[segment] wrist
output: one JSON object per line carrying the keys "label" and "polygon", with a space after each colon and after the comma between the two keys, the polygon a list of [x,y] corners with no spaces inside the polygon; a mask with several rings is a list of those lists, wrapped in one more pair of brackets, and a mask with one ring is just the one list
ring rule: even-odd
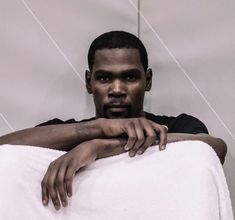
{"label": "wrist", "polygon": [[185,134],[173,133],[168,133],[167,136],[167,143],[177,142],[186,140],[185,136],[183,135]]}
{"label": "wrist", "polygon": [[102,158],[103,153],[107,147],[107,145],[105,141],[103,140],[105,139],[95,139],[91,140],[91,142],[92,146],[96,152],[97,156],[97,160],[99,158]]}
{"label": "wrist", "polygon": [[96,119],[91,121],[78,123],[75,126],[75,132],[77,137],[81,140],[80,143],[84,141],[96,139],[94,138],[101,138],[102,136],[102,128],[100,119]]}
{"label": "wrist", "polygon": [[124,149],[124,147],[127,141],[126,139],[118,138],[113,138],[109,139],[95,139],[91,141],[94,143],[92,143],[95,148],[96,151],[98,156],[98,159],[116,155],[126,152]]}

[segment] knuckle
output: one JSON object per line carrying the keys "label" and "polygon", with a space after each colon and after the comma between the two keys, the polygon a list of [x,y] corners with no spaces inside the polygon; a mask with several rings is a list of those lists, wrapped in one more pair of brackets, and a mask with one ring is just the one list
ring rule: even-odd
{"label": "knuckle", "polygon": [[52,168],[55,164],[54,160],[53,163],[52,161],[49,165],[49,168]]}
{"label": "knuckle", "polygon": [[129,136],[130,141],[135,141],[136,139],[136,137],[134,136]]}
{"label": "knuckle", "polygon": [[137,145],[140,145],[144,143],[145,139],[143,138],[139,138],[137,141]]}
{"label": "knuckle", "polygon": [[166,131],[164,127],[162,126],[160,126],[159,129],[161,133],[165,133]]}
{"label": "knuckle", "polygon": [[158,136],[154,133],[152,134],[151,135],[150,133],[149,138],[154,139],[158,138],[156,137]]}
{"label": "knuckle", "polygon": [[157,139],[157,135],[156,134],[152,134],[147,137],[152,141],[155,141]]}
{"label": "knuckle", "polygon": [[130,120],[131,122],[135,122],[139,120],[139,118],[131,118]]}
{"label": "knuckle", "polygon": [[77,163],[75,159],[71,159],[68,163],[68,166],[67,167],[72,169],[73,171],[75,168]]}
{"label": "knuckle", "polygon": [[42,180],[41,182],[41,186],[44,187],[45,185],[45,180]]}
{"label": "knuckle", "polygon": [[61,187],[63,185],[63,181],[60,179],[56,179],[55,184],[57,185],[55,186]]}
{"label": "knuckle", "polygon": [[148,120],[144,117],[140,117],[139,120],[144,122]]}
{"label": "knuckle", "polygon": [[133,126],[133,122],[129,120],[129,121],[126,122],[126,127],[132,127]]}
{"label": "knuckle", "polygon": [[140,136],[140,138],[139,136],[137,140],[140,142],[144,142],[145,139],[144,136]]}
{"label": "knuckle", "polygon": [[141,118],[135,118],[134,122],[135,120],[135,123],[140,123],[141,122]]}
{"label": "knuckle", "polygon": [[47,188],[51,190],[52,189],[54,188],[54,184],[50,182],[47,182],[46,187],[47,185]]}
{"label": "knuckle", "polygon": [[71,176],[66,176],[65,179],[66,184],[67,183],[71,182],[72,179]]}

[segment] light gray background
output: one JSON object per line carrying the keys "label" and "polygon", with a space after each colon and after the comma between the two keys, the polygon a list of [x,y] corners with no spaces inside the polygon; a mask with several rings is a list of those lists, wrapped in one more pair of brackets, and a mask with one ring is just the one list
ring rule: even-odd
{"label": "light gray background", "polygon": [[[45,1],[33,0],[29,1],[12,0],[6,1],[0,0],[0,125],[0,135],[16,130],[32,126],[55,117],[63,119],[75,118],[77,120],[93,116],[94,110],[91,97],[86,94],[84,83],[84,73],[87,66],[86,56],[89,45],[94,38],[105,31],[120,29],[128,31],[140,36],[146,46],[149,53],[150,64],[154,73],[154,79],[152,91],[146,95],[145,110],[158,114],[177,115],[183,112],[194,115],[203,121],[207,126],[211,135],[223,138],[227,143],[229,150],[224,169],[228,182],[234,209],[235,211],[235,178],[234,174],[235,166],[235,113],[234,108],[235,104],[235,13],[235,2],[231,0],[180,0],[176,1],[162,0],[121,0],[117,1],[105,0],[73,0],[69,1],[49,0]],[[140,13],[138,17],[138,5]]]}

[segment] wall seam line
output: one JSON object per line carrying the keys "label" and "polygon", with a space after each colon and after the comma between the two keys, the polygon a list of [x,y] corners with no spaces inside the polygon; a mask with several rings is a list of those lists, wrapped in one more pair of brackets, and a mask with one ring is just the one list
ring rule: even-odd
{"label": "wall seam line", "polygon": [[24,0],[21,0],[22,4],[24,5],[26,9],[31,15],[39,26],[40,26],[47,36],[52,43],[60,54],[65,60],[67,63],[72,69],[82,82],[85,86],[85,82],[79,73],[71,62],[62,50],[54,39],[51,35],[42,24],[38,18],[29,6]]}
{"label": "wall seam line", "polygon": [[[153,27],[143,14],[141,11],[139,11],[140,17],[144,20],[147,25],[157,38],[165,49],[176,64],[181,71],[189,81],[195,90],[196,90],[203,100],[214,114],[218,120],[228,133],[235,142],[235,137],[228,127],[227,126],[222,119],[214,109],[206,98],[186,72],[183,67],[170,50],[164,42],[160,37]],[[138,7],[134,4],[132,0],[129,0],[130,4],[138,11]]]}

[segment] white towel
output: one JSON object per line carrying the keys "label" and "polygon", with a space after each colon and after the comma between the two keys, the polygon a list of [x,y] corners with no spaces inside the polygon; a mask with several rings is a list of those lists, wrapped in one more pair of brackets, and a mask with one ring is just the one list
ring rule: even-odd
{"label": "white towel", "polygon": [[98,160],[75,176],[73,183],[73,195],[69,202],[68,207],[56,211],[51,202],[45,208],[41,202],[41,188],[40,184],[50,162],[61,156],[65,152],[37,147],[5,145],[0,146],[0,220],[7,220],[42,220],[132,220],[228,220],[232,220],[233,216],[228,188],[222,167],[217,156],[210,146],[200,141],[185,141],[181,142],[168,144],[166,150],[160,152],[157,147],[149,148],[143,155],[130,158],[128,154],[124,154],[104,159]]}

